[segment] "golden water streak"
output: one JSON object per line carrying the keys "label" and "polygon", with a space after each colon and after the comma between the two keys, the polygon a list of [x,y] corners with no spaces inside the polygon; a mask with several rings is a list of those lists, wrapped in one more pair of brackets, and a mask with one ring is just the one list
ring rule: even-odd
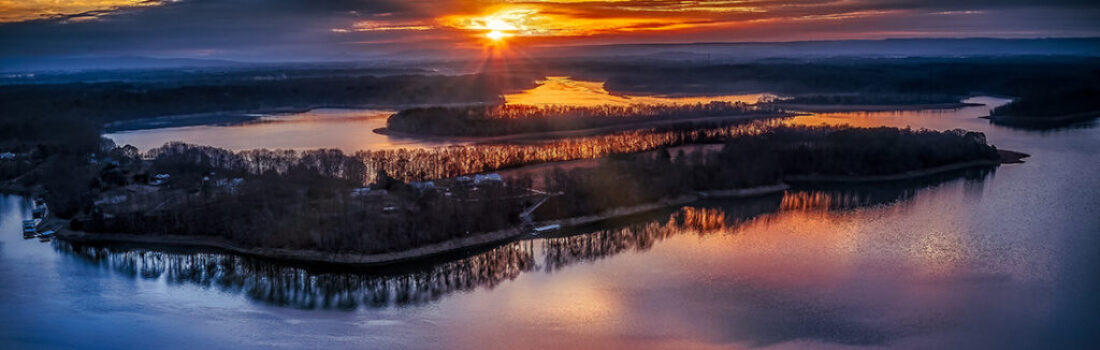
{"label": "golden water streak", "polygon": [[511,94],[506,94],[504,97],[507,104],[544,106],[549,105],[592,106],[610,105],[614,106],[643,105],[664,105],[708,103],[713,101],[755,103],[760,99],[772,95],[759,93],[751,94],[707,96],[649,96],[614,94],[608,91],[602,82],[597,82],[574,80],[569,77],[561,76],[551,76],[543,80],[534,88]]}

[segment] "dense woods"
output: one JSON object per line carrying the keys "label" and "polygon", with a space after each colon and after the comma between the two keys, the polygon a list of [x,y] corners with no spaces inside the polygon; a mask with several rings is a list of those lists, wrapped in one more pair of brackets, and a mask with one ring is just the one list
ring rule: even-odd
{"label": "dense woods", "polygon": [[[1050,91],[1036,91],[995,109],[991,112],[994,122],[1000,121],[1000,117],[1015,117],[1036,119],[1041,122],[1045,120],[1053,121],[1060,118],[1067,118],[1066,122],[1073,122],[1100,117],[1100,88],[1090,87],[1071,89],[1061,89]],[[1100,84],[1099,78],[1096,84]],[[1076,115],[1080,118],[1072,118]]]}
{"label": "dense woods", "polygon": [[887,128],[781,127],[759,134],[728,139],[720,152],[683,154],[674,158],[666,151],[657,152],[657,156],[635,155],[607,158],[597,167],[555,171],[545,177],[548,191],[565,193],[542,206],[536,213],[545,217],[562,218],[592,214],[614,208],[653,202],[662,199],[692,194],[697,191],[745,188],[780,183],[786,175],[835,175],[858,176],[891,174],[977,160],[997,161],[999,157],[995,148],[987,144],[983,134],[958,130],[944,132]]}
{"label": "dense woods", "polygon": [[[0,162],[0,177],[27,186],[38,186],[57,217],[73,218],[77,228],[101,232],[166,233],[223,237],[243,245],[341,252],[381,252],[401,250],[472,234],[517,226],[517,214],[533,201],[527,178],[505,185],[423,187],[418,181],[446,179],[545,162],[604,158],[597,167],[548,172],[542,181],[556,196],[536,212],[536,219],[572,217],[701,191],[771,185],[790,175],[866,175],[889,174],[997,156],[980,134],[887,129],[783,128],[774,120],[735,124],[674,124],[574,138],[511,144],[482,144],[418,150],[366,150],[350,154],[334,150],[294,151],[272,150],[229,151],[210,147],[172,143],[139,155],[136,149],[100,142],[99,133],[106,122],[165,115],[312,105],[497,103],[502,92],[529,86],[540,74],[529,72],[509,77],[486,75],[297,76],[269,80],[220,79],[90,82],[0,86],[0,151],[16,153],[17,159]],[[746,88],[805,94],[804,103],[893,103],[940,102],[977,91],[1023,97],[993,114],[1070,113],[1094,107],[1095,60],[1087,59],[985,59],[980,60],[920,59],[848,63],[838,62],[707,65],[648,63],[602,63],[581,67],[551,64],[582,79],[607,79],[610,90],[673,93],[715,93]],[[581,107],[492,106],[420,108],[404,110],[389,121],[393,129],[440,135],[487,135],[600,127],[626,123],[760,113],[760,107],[724,103],[672,106]],[[721,152],[674,155],[661,148],[702,143],[726,143]],[[172,179],[154,187],[152,178],[161,173]]]}
{"label": "dense woods", "polygon": [[479,173],[540,163],[597,158],[609,155],[648,151],[659,148],[693,143],[718,142],[734,136],[757,133],[779,124],[776,120],[764,121],[754,121],[730,125],[714,125],[707,127],[698,125],[678,126],[627,131],[595,136],[551,140],[537,143],[497,144],[478,144],[428,149],[369,150],[357,152],[355,156],[364,161],[370,174],[380,169],[403,181],[416,181],[443,178]]}
{"label": "dense woods", "polygon": [[914,183],[853,186],[828,190],[792,190],[780,196],[766,196],[737,201],[709,202],[655,212],[639,221],[630,220],[627,225],[591,230],[582,230],[583,234],[511,242],[468,257],[436,264],[405,266],[391,270],[374,268],[361,271],[335,270],[216,252],[160,251],[113,245],[88,245],[60,241],[56,247],[75,256],[138,278],[164,277],[173,283],[187,283],[218,288],[231,293],[241,292],[244,296],[263,303],[309,309],[350,309],[413,305],[432,302],[445,295],[482,288],[491,288],[527,272],[559,270],[580,263],[603,259],[624,253],[646,251],[662,240],[684,234],[699,235],[734,232],[744,223],[782,211],[816,211],[846,209],[877,205],[910,199],[924,188],[941,184],[947,179],[928,178]]}
{"label": "dense woods", "polygon": [[[789,103],[822,104],[901,104],[957,102],[958,98],[975,94],[985,94],[1015,97],[1015,101],[996,112],[994,116],[1046,117],[1051,123],[1066,124],[1081,120],[1073,118],[1058,121],[1051,117],[1095,111],[1096,87],[1100,82],[1100,60],[1093,57],[1026,56],[1022,57],[919,58],[893,59],[843,59],[812,61],[788,61],[689,65],[676,63],[632,62],[590,62],[567,67],[576,70],[575,77],[593,80],[606,80],[605,88],[613,91],[643,93],[707,93],[751,91],[767,91],[782,95],[807,95]],[[836,97],[837,93],[852,97]],[[1033,126],[1023,122],[1024,127]]]}
{"label": "dense woods", "polygon": [[416,134],[447,136],[485,136],[554,131],[587,129],[618,125],[662,120],[736,116],[752,113],[764,113],[770,110],[741,103],[715,101],[708,103],[683,105],[577,106],[544,106],[510,105],[412,108],[400,111],[387,119],[387,128],[394,131]]}
{"label": "dense woods", "polygon": [[1076,87],[1094,85],[1099,74],[1097,58],[1084,57],[978,57],[958,58],[846,59],[761,61],[736,64],[684,64],[680,62],[639,62],[626,60],[619,62],[585,62],[561,67],[573,71],[575,78],[608,82],[604,86],[611,91],[643,93],[707,93],[749,91],[767,91],[782,95],[845,93],[928,95],[966,96],[976,92],[1010,96],[1024,96],[1029,92],[1059,90],[1069,86]]}
{"label": "dense woods", "polygon": [[218,236],[247,246],[289,248],[327,251],[372,253],[406,249],[466,235],[511,227],[517,223],[521,203],[529,193],[521,188],[508,188],[499,183],[453,190],[449,196],[434,188],[417,188],[380,174],[369,191],[357,192],[365,177],[363,163],[336,150],[321,150],[301,152],[251,151],[236,153],[210,147],[174,143],[148,152],[152,158],[150,172],[171,174],[172,182],[151,191],[127,193],[125,202],[95,206],[89,216],[73,221],[74,228],[95,232],[118,232]]}
{"label": "dense woods", "polygon": [[[100,203],[89,209],[90,214],[73,222],[74,228],[95,232],[159,233],[221,237],[246,246],[342,252],[375,253],[402,250],[485,232],[515,227],[521,223],[519,213],[543,195],[530,190],[532,179],[474,184],[451,180],[438,185],[410,184],[390,176],[385,168],[373,169],[358,155],[346,155],[337,150],[232,152],[211,147],[172,143],[148,152],[147,175],[129,174],[134,179],[161,173],[171,174],[171,182],[158,188],[134,187],[120,203]],[[534,213],[537,220],[598,214],[613,208],[649,203],[702,191],[743,188],[781,183],[783,176],[809,174],[854,175],[890,174],[973,160],[997,160],[997,154],[980,133],[957,130],[945,132],[902,130],[890,128],[860,129],[817,127],[778,127],[726,136],[722,151],[672,155],[667,151],[613,155],[603,159],[597,167],[555,171],[545,174],[545,188],[556,195]],[[101,174],[97,187],[110,198],[110,189],[127,184],[126,173],[116,182]],[[133,156],[123,147],[113,153],[122,158]],[[359,190],[367,182],[373,182],[369,190]]]}
{"label": "dense woods", "polygon": [[897,105],[930,104],[956,103],[962,100],[960,96],[930,93],[912,94],[862,93],[858,94],[808,95],[773,101],[780,104],[837,105]]}
{"label": "dense woods", "polygon": [[46,143],[78,147],[85,152],[94,152],[101,126],[106,122],[171,115],[327,105],[387,105],[467,103],[496,103],[502,91],[529,86],[534,78],[520,76],[502,77],[475,74],[450,76],[436,75],[345,76],[308,76],[292,79],[268,80],[239,79],[193,79],[176,82],[151,82],[131,81],[116,77],[114,81],[48,84],[0,85],[0,140],[8,142]]}

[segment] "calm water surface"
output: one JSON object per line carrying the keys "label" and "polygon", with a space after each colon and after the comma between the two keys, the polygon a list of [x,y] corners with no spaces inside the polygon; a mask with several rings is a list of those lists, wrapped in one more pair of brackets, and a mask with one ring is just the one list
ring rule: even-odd
{"label": "calm water surface", "polygon": [[526,348],[733,349],[742,348],[1095,348],[1100,327],[1100,224],[1100,128],[1086,127],[1039,133],[991,126],[981,118],[988,106],[949,111],[821,115],[796,119],[792,123],[906,126],[983,131],[999,147],[1033,154],[1027,163],[904,184],[792,190],[782,195],[740,201],[699,203],[581,230],[582,235],[521,240],[487,251],[398,270],[353,271],[281,264],[204,251],[75,246],[21,239],[18,220],[30,214],[24,199],[8,196],[0,204],[0,348],[24,349],[89,348],[414,348],[497,349]]}
{"label": "calm water surface", "polygon": [[[396,112],[391,110],[345,109],[317,109],[307,112],[266,116],[255,121],[225,125],[210,125],[147,129],[105,134],[119,145],[130,144],[144,151],[161,146],[167,142],[176,141],[206,145],[235,150],[244,150],[261,148],[302,150],[324,148],[336,148],[350,154],[360,150],[379,150],[405,148],[425,148],[464,144],[469,141],[436,138],[423,139],[382,135],[372,131],[386,126],[386,118]],[[504,96],[506,104],[551,105],[564,104],[585,106],[645,104],[693,104],[717,101],[755,103],[763,97],[775,96],[767,93],[708,96],[637,96],[614,94],[606,90],[602,82],[581,81],[559,76],[553,76],[539,82],[536,87]]]}
{"label": "calm water surface", "polygon": [[549,76],[545,80],[539,81],[536,87],[515,93],[504,95],[505,103],[510,104],[535,105],[558,105],[587,106],[616,105],[623,106],[635,104],[687,104],[708,103],[712,101],[755,103],[763,98],[776,96],[772,94],[762,93],[727,95],[693,96],[630,95],[613,93],[607,90],[603,82],[577,80],[564,76]]}
{"label": "calm water surface", "polygon": [[325,148],[335,148],[350,153],[360,150],[374,150],[446,146],[462,143],[448,141],[415,139],[377,134],[373,130],[386,127],[386,118],[395,111],[387,110],[345,109],[316,109],[301,113],[265,116],[254,121],[229,125],[208,125],[151,129],[118,132],[104,135],[120,145],[130,144],[143,151],[162,146],[165,142],[176,141],[213,146],[233,150],[245,150],[261,148],[303,150]]}

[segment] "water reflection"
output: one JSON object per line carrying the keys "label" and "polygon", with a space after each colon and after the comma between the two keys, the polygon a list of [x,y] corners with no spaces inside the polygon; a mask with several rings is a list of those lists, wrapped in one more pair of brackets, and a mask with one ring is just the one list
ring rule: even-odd
{"label": "water reflection", "polygon": [[207,145],[234,150],[244,150],[261,148],[303,150],[307,149],[334,148],[350,153],[360,150],[383,150],[403,148],[419,148],[445,146],[466,143],[440,140],[424,140],[378,134],[372,130],[385,127],[387,117],[395,111],[388,110],[351,109],[328,108],[296,113],[264,116],[246,123],[226,125],[208,125],[149,129],[109,133],[104,135],[120,145],[130,144],[142,150],[158,147],[169,141],[179,141],[195,144]]}
{"label": "water reflection", "polygon": [[267,304],[306,309],[343,309],[397,307],[430,303],[450,294],[484,288],[491,289],[524,273],[538,271],[552,273],[574,264],[595,261],[627,252],[647,251],[668,238],[683,235],[701,236],[735,234],[743,227],[767,222],[787,213],[821,210],[846,210],[869,206],[890,204],[909,200],[923,189],[952,181],[962,174],[967,182],[980,182],[993,172],[989,170],[976,170],[913,182],[796,190],[784,194],[734,201],[706,201],[679,208],[669,209],[582,229],[570,235],[516,241],[465,257],[410,267],[380,269],[374,268],[339,268],[328,266],[306,266],[217,252],[185,249],[152,249],[107,245],[89,245],[57,242],[56,249],[91,265],[107,269],[126,277],[150,280],[161,280],[169,284],[188,284],[246,295],[250,299]]}
{"label": "water reflection", "polygon": [[490,288],[535,267],[532,242],[513,242],[470,257],[438,264],[408,272],[392,274],[376,274],[369,271],[337,271],[285,264],[220,252],[176,251],[163,251],[121,247],[86,245],[59,242],[55,247],[61,252],[70,254],[86,262],[132,278],[161,279],[170,284],[188,283],[204,287],[213,287],[226,292],[243,294],[254,300],[274,305],[311,309],[354,309],[360,306],[377,307],[415,305],[428,303],[448,294],[483,287]]}
{"label": "water reflection", "polygon": [[614,94],[604,88],[605,83],[599,82],[574,80],[565,76],[548,76],[545,80],[539,81],[536,87],[513,94],[506,94],[504,98],[507,104],[536,105],[555,105],[588,106],[613,105],[622,106],[636,104],[688,104],[707,103],[715,101],[755,103],[762,98],[774,97],[774,95],[763,93],[732,95],[702,96],[646,96]]}
{"label": "water reflection", "polygon": [[805,189],[789,192],[784,196],[779,209],[786,211],[803,211],[844,210],[892,203],[911,199],[925,189],[955,179],[959,179],[964,182],[964,195],[971,196],[980,195],[984,181],[995,174],[997,168],[974,168],[927,176],[922,178],[903,182],[887,182],[870,185],[855,186],[845,185],[813,185],[811,189]]}
{"label": "water reflection", "polygon": [[671,213],[665,212],[652,214],[658,218],[667,217],[664,221],[653,219],[646,222],[563,237],[544,239],[542,245],[544,255],[543,264],[545,272],[551,272],[579,262],[595,261],[629,251],[646,251],[662,240],[675,236],[690,233],[701,235],[732,232],[736,226],[764,214],[776,212],[785,195],[775,195],[741,201],[724,206],[710,207],[705,205],[721,204],[721,202],[710,203],[702,202],[697,206],[683,207]]}

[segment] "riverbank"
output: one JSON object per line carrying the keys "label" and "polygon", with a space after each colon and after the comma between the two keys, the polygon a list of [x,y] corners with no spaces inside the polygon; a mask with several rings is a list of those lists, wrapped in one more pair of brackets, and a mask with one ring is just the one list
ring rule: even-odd
{"label": "riverbank", "polygon": [[900,111],[928,110],[945,109],[957,109],[967,107],[981,106],[983,104],[959,102],[953,103],[917,104],[897,104],[875,105],[841,104],[775,104],[775,106],[786,110],[813,113],[832,113],[855,112],[877,112]]}
{"label": "riverbank", "polygon": [[793,175],[784,177],[784,181],[795,183],[849,183],[882,182],[908,180],[943,173],[971,168],[986,167],[995,167],[1001,164],[1010,164],[1023,163],[1022,159],[1031,156],[1024,153],[1006,150],[998,150],[1001,159],[995,160],[982,160],[965,162],[894,174],[862,176],[842,175]]}
{"label": "riverbank", "polygon": [[617,132],[685,124],[706,124],[740,122],[776,118],[787,118],[802,115],[798,113],[755,113],[745,115],[673,119],[666,119],[642,122],[626,123],[601,127],[581,129],[522,133],[492,136],[453,136],[429,135],[397,131],[386,128],[375,129],[373,132],[384,135],[391,136],[413,138],[425,140],[442,140],[477,143],[492,143],[509,141],[528,140],[554,139],[576,137],[583,137]]}
{"label": "riverbank", "polygon": [[5,181],[0,183],[0,194],[8,194],[25,196],[29,196],[33,194],[36,190],[27,187],[20,184],[16,181]]}
{"label": "riverbank", "polygon": [[[312,263],[370,266],[388,265],[424,259],[476,248],[490,246],[511,240],[527,232],[519,227],[507,229],[442,242],[398,252],[370,254],[342,253],[275,248],[254,248],[244,247],[219,237],[209,236],[155,235],[112,233],[90,233],[63,228],[58,230],[56,237],[74,242],[147,244],[151,245],[212,248],[239,254],[270,259]],[[658,202],[610,210],[599,214],[565,219],[539,221],[536,226],[557,224],[566,227],[578,226],[616,218],[639,214],[667,207],[686,204],[705,198],[744,198],[784,192],[790,187],[785,184],[775,185],[744,189],[699,192],[693,195],[662,200]],[[54,220],[60,226],[65,227],[64,221]]]}
{"label": "riverbank", "polygon": [[[78,242],[123,243],[214,248],[239,254],[264,258],[299,262],[371,266],[388,265],[430,258],[436,256],[489,246],[514,239],[527,231],[519,227],[460,238],[397,252],[370,254],[324,252],[320,251],[273,248],[244,247],[219,237],[206,236],[158,235],[111,233],[89,233],[63,228],[58,230],[57,236],[62,239]],[[657,202],[613,209],[596,214],[570,218],[536,221],[535,226],[559,225],[565,228],[590,224],[611,219],[635,215],[672,206],[684,205],[703,199],[729,199],[746,198],[781,193],[791,188],[785,183],[742,189],[700,191],[690,195],[663,199]],[[788,182],[838,182],[849,183],[905,180],[974,167],[990,167],[1005,163],[1017,162],[1027,154],[1003,150],[1001,160],[973,161],[896,174],[872,176],[827,176],[819,175],[789,176],[783,179]],[[58,221],[58,226],[67,227],[64,222]]]}
{"label": "riverbank", "polygon": [[162,116],[116,121],[104,124],[104,133],[116,133],[121,132],[190,126],[236,124],[255,121],[264,116],[304,113],[319,109],[351,109],[374,110],[391,110],[395,111],[399,109],[429,106],[456,106],[479,105],[483,103],[472,103],[434,104],[416,104],[394,105],[364,104],[321,104],[301,106],[290,106],[244,110],[222,111]]}
{"label": "riverbank", "polygon": [[787,190],[791,187],[783,182],[779,184],[740,189],[700,191],[690,195],[664,199],[657,202],[627,207],[616,208],[599,214],[562,219],[538,221],[535,226],[558,225],[566,227],[586,225],[610,219],[635,215],[659,209],[673,206],[684,205],[703,199],[739,199],[781,193]]}
{"label": "riverbank", "polygon": [[[452,240],[455,232],[442,229],[430,240],[439,242],[402,251],[372,254],[332,252],[350,248],[342,244],[316,245],[318,251],[240,246],[232,242],[211,237],[192,237],[160,239],[155,235],[61,233],[62,237],[90,240],[115,240],[209,246],[239,253],[276,259],[345,264],[378,265],[422,258],[495,243],[515,237],[531,227],[517,227],[499,231],[469,235]],[[837,147],[856,159],[864,159],[860,147],[852,142],[862,142],[861,135],[875,139],[905,137],[916,141],[901,144],[893,151],[901,157],[953,146],[970,147],[975,151],[958,153],[960,158],[977,160],[894,174],[867,176],[827,176],[811,175],[789,176],[785,181],[800,182],[857,182],[902,180],[977,166],[995,166],[1003,161],[1017,162],[1025,155],[1006,151],[994,158],[995,148],[988,146],[979,135],[959,135],[928,132],[896,131],[863,129],[828,138],[822,147]],[[776,168],[764,168],[759,176],[744,174],[748,182],[776,184],[754,188],[698,192],[679,190],[662,193],[647,193],[647,184],[639,181],[616,189],[620,191],[645,193],[641,198],[657,201],[635,205],[636,201],[608,201],[597,207],[609,209],[603,211],[554,209],[555,215],[572,217],[534,222],[536,226],[550,225],[571,226],[584,225],[612,218],[638,214],[664,207],[687,204],[704,198],[739,198],[784,192],[787,188],[779,176],[784,169],[778,164]],[[608,188],[607,182],[589,181],[594,174],[590,171],[567,174],[577,181],[566,200],[606,195]],[[779,133],[758,137],[764,143],[763,150],[782,150],[796,140],[810,139],[822,130],[782,129]],[[662,160],[651,157],[638,157],[629,162],[617,163],[616,171],[636,171],[640,173],[653,173],[668,166],[668,159]],[[736,182],[707,180],[691,183],[685,188],[723,188],[747,181]],[[721,151],[725,157],[747,157],[745,161],[758,159],[727,145]],[[373,245],[368,244],[354,246],[357,251],[401,249],[398,245]],[[684,181],[684,177],[652,176],[648,182],[665,184]],[[823,166],[815,169],[823,173],[844,174],[845,168]],[[197,232],[212,233],[226,232],[226,236],[240,237],[213,225]],[[268,242],[270,246],[297,247],[302,245],[289,240]],[[720,168],[691,168],[691,175],[718,172]],[[120,225],[119,232],[142,232],[141,226]],[[906,147],[914,148],[918,141],[938,145],[934,147],[918,147],[905,153]],[[333,225],[324,229],[334,234],[341,234],[343,227]],[[494,214],[490,211],[470,212],[466,217]],[[420,218],[431,218],[431,211],[422,211]],[[255,239],[270,239],[275,236],[251,235]],[[296,236],[295,232],[284,232],[282,238]],[[411,246],[430,241],[423,238]],[[869,169],[890,169],[879,165]],[[567,201],[555,205],[569,205]],[[177,210],[187,210],[182,205]]]}
{"label": "riverbank", "polygon": [[991,115],[980,118],[989,119],[993,124],[1020,127],[1046,128],[1063,126],[1093,120],[1100,117],[1100,110],[1057,116],[1023,116]]}
{"label": "riverbank", "polygon": [[94,243],[128,243],[166,246],[212,248],[239,254],[269,259],[316,263],[373,266],[393,264],[422,259],[468,249],[497,244],[509,240],[522,234],[521,230],[517,228],[503,230],[466,237],[397,252],[371,254],[343,253],[277,248],[251,248],[238,245],[223,238],[211,236],[156,235],[114,233],[91,233],[64,228],[57,231],[57,237],[68,241]]}

